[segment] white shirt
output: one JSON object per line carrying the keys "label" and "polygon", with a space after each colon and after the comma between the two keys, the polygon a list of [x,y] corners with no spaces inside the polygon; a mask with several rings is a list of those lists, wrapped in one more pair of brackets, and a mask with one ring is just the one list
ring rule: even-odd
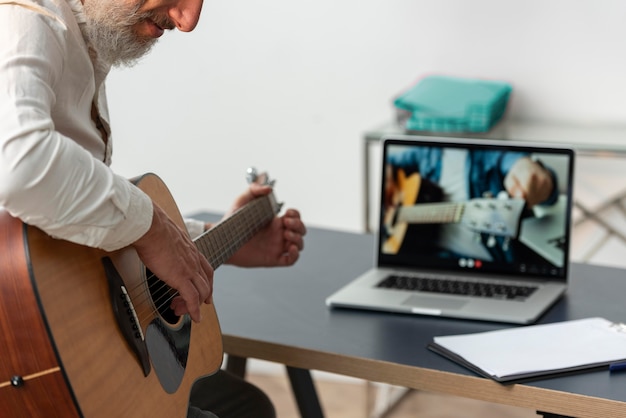
{"label": "white shirt", "polygon": [[[95,65],[79,25],[85,22],[80,0],[0,0],[0,206],[25,223],[36,226],[55,237],[110,251],[127,246],[138,239],[149,229],[152,219],[152,201],[147,195],[110,169],[111,143],[104,83],[108,70],[96,61]],[[108,136],[106,143],[92,118],[92,103]]]}

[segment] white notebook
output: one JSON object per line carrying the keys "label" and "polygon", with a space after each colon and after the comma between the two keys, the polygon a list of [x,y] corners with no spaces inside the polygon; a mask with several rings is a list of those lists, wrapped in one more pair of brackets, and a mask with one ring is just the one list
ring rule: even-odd
{"label": "white notebook", "polygon": [[434,337],[434,341],[428,348],[484,376],[489,377],[499,382],[512,382],[538,377],[607,366],[626,361],[626,325],[596,317],[562,322],[505,329],[471,334]]}

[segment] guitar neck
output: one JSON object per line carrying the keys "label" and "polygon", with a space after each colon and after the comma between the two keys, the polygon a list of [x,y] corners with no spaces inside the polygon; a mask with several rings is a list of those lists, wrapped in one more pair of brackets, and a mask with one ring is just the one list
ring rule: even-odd
{"label": "guitar neck", "polygon": [[255,234],[271,221],[280,208],[280,204],[276,203],[273,193],[256,199],[236,211],[230,216],[217,224],[194,240],[198,249],[207,259],[211,265],[215,269],[225,262]]}
{"label": "guitar neck", "polygon": [[400,222],[420,224],[421,223],[435,224],[454,223],[460,222],[465,204],[461,203],[425,203],[417,205],[400,207],[397,220]]}

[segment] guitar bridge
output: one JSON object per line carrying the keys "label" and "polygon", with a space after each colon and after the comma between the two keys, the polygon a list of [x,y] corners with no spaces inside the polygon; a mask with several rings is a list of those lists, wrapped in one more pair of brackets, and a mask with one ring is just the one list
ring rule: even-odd
{"label": "guitar bridge", "polygon": [[151,369],[147,347],[145,341],[145,337],[141,328],[133,305],[128,294],[122,278],[109,257],[103,257],[102,262],[109,285],[109,289],[112,307],[118,326],[127,343],[136,356],[145,376],[149,374]]}

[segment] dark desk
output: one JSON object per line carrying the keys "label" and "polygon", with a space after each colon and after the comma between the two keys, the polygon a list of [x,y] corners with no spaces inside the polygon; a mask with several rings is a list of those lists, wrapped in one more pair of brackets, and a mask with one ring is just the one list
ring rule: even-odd
{"label": "dark desk", "polygon": [[[225,352],[234,356],[267,360],[302,369],[321,370],[368,380],[522,407],[575,417],[609,417],[626,416],[626,373],[610,374],[605,370],[508,386],[480,377],[426,349],[433,336],[484,331],[507,327],[502,324],[351,310],[332,310],[326,307],[324,301],[327,296],[373,264],[374,238],[370,235],[353,234],[310,227],[302,257],[294,267],[282,269],[243,269],[223,266],[215,274],[215,302],[223,331]],[[541,319],[541,323],[596,316],[618,321],[626,320],[626,275],[624,270],[580,264],[573,264],[571,286],[566,296]]]}

